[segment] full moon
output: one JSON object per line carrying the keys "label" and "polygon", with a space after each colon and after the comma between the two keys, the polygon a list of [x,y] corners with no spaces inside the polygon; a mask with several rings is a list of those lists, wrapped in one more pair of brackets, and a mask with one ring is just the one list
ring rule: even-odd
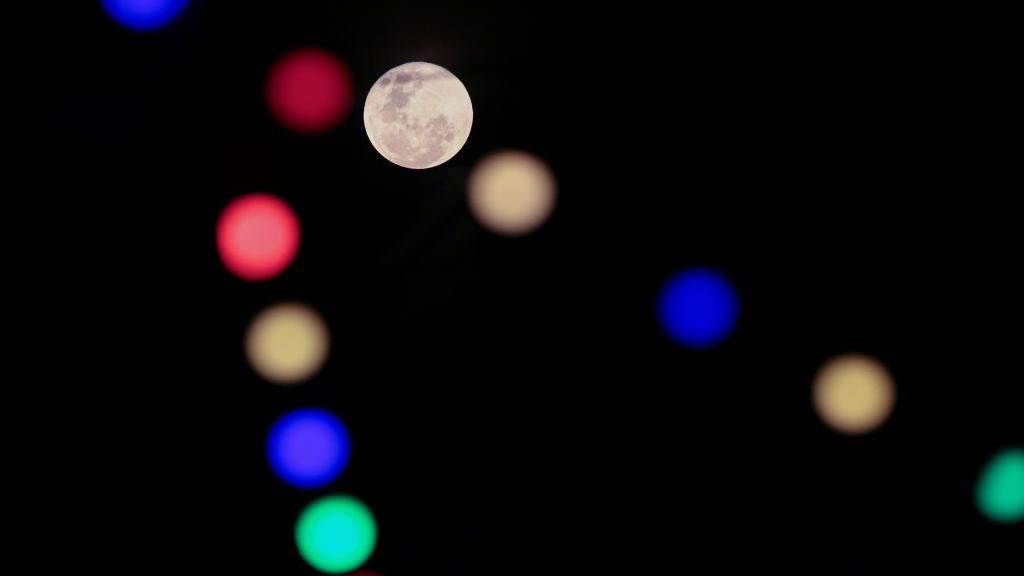
{"label": "full moon", "polygon": [[400,166],[413,169],[426,169],[442,164],[457,154],[468,139],[473,119],[472,103],[465,87],[459,79],[445,68],[426,62],[411,62],[393,68],[380,77],[367,94],[364,109],[364,124],[370,142],[383,157]]}

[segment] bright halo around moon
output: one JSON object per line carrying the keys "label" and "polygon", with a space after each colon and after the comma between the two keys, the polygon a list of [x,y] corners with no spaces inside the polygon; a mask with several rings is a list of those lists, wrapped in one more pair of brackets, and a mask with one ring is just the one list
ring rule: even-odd
{"label": "bright halo around moon", "polygon": [[503,235],[521,235],[534,231],[548,219],[555,205],[556,187],[555,179],[544,162],[532,155],[524,152],[508,150],[494,153],[486,157],[477,164],[470,175],[467,188],[469,207],[476,220],[488,229]]}
{"label": "bright halo around moon", "polygon": [[426,62],[411,62],[393,68],[380,77],[368,92],[364,108],[364,122],[367,135],[374,148],[388,160],[402,167],[413,169],[424,169],[437,166],[449,160],[459,152],[468,139],[473,119],[472,103],[465,87],[459,79],[445,68]]}

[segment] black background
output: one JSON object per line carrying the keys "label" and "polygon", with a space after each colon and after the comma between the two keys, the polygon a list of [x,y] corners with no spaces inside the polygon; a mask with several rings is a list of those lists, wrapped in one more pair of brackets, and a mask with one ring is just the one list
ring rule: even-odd
{"label": "black background", "polygon": [[[91,568],[138,573],[312,573],[295,552],[291,530],[300,507],[321,493],[343,491],[362,497],[377,514],[381,541],[367,567],[385,574],[777,573],[866,574],[899,567],[922,573],[1007,574],[1022,561],[1021,530],[988,522],[974,509],[973,490],[978,469],[998,448],[1021,442],[1022,228],[1018,20],[968,3],[934,3],[919,9],[826,3],[790,9],[752,1],[668,7],[653,1],[579,7],[515,3],[195,2],[171,27],[145,35],[121,29],[93,2],[41,3],[5,22],[14,64],[5,81],[14,143],[10,254],[15,375],[4,380],[16,521],[15,573],[42,574]],[[412,59],[435,62],[458,74],[473,98],[475,117],[470,141],[456,158],[430,171],[401,170],[375,153],[362,129],[361,104],[369,85],[388,68]],[[540,232],[517,240],[496,237],[473,223],[464,201],[464,181],[475,159],[510,146],[545,157],[560,180],[557,212]],[[347,60],[358,88],[353,113],[338,129],[317,137],[289,133],[269,117],[262,93],[267,66],[280,54],[301,46],[323,46]],[[222,270],[212,234],[219,211],[236,195],[257,191],[278,193],[296,208],[305,234],[298,258],[282,277],[246,284]],[[299,388],[271,387],[249,370],[240,347],[245,324],[262,307],[285,299],[306,301],[321,311],[333,331],[332,354],[322,374]],[[277,415],[297,406],[323,406],[341,415],[354,439],[348,471],[328,490],[303,493],[273,477],[263,458],[264,434]],[[899,386],[896,412],[880,431],[857,439],[833,434],[813,414],[809,382],[825,358],[850,351],[872,354],[888,364]],[[711,351],[693,352],[669,344],[657,326],[653,306],[660,283],[677,269],[709,265],[730,275],[741,295],[741,322],[729,342]]]}

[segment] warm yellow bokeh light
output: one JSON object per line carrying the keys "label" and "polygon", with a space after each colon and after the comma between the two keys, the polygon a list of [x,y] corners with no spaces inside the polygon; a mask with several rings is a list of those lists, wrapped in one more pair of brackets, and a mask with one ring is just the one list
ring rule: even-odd
{"label": "warm yellow bokeh light", "polygon": [[507,235],[519,235],[529,233],[543,224],[549,217],[554,207],[556,194],[556,182],[551,172],[544,162],[529,153],[508,150],[493,153],[483,159],[474,167],[468,182],[468,198],[470,210],[480,224],[496,233]]}
{"label": "warm yellow bokeh light", "polygon": [[818,372],[813,387],[813,403],[820,417],[831,427],[841,433],[854,435],[867,433],[882,425],[889,417],[895,405],[895,385],[888,371],[881,363],[867,356],[850,354],[837,357],[827,362]]}
{"label": "warm yellow bokeh light", "polygon": [[256,316],[249,326],[245,339],[245,351],[252,368],[261,376],[272,383],[285,385],[296,384],[309,379],[320,369],[327,357],[329,346],[329,336],[326,324],[316,312],[307,306],[296,303],[283,303],[266,308]]}

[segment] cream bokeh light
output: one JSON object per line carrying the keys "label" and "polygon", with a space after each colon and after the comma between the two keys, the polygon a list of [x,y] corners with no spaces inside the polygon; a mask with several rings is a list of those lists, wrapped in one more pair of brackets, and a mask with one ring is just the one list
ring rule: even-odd
{"label": "cream bokeh light", "polygon": [[272,383],[284,385],[297,384],[307,380],[320,370],[327,357],[329,349],[329,334],[326,324],[316,312],[307,306],[296,303],[282,303],[264,309],[252,320],[245,337],[245,352],[252,368],[261,376]]}
{"label": "cream bokeh light", "polygon": [[867,433],[881,426],[889,417],[895,405],[896,395],[894,382],[887,369],[875,359],[862,355],[848,354],[831,359],[819,370],[813,385],[813,403],[819,415],[827,425],[841,433],[854,435]]}
{"label": "cream bokeh light", "polygon": [[497,233],[507,235],[519,235],[529,233],[542,225],[548,218],[553,210],[556,197],[556,182],[550,170],[543,161],[528,153],[510,150],[493,153],[481,160],[472,171],[468,184],[468,199],[471,212],[480,224]]}

